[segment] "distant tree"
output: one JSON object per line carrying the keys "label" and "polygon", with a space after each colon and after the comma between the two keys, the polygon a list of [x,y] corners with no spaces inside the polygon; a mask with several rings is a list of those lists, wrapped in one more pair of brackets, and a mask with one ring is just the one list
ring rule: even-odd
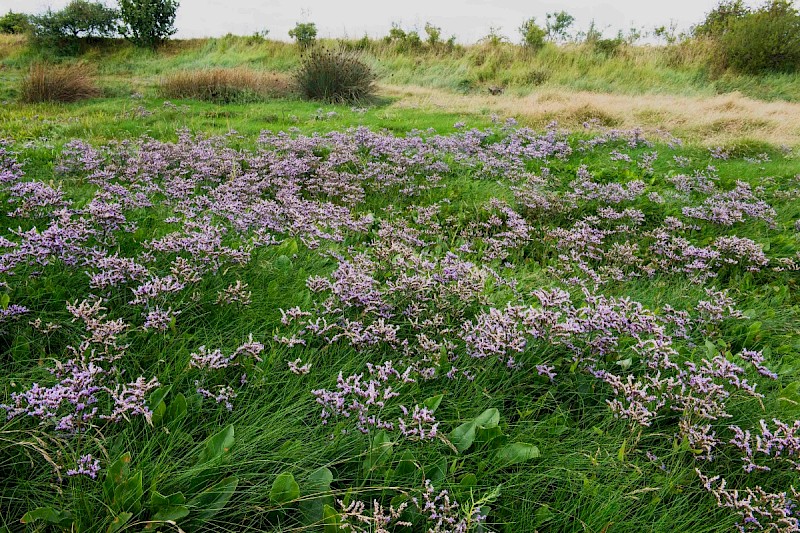
{"label": "distant tree", "polygon": [[602,30],[598,29],[594,19],[592,19],[589,27],[585,33],[581,34],[583,38],[583,42],[587,44],[593,44],[600,40],[602,40],[603,36]]}
{"label": "distant tree", "polygon": [[317,30],[315,23],[301,23],[297,22],[295,27],[288,32],[289,36],[295,39],[298,45],[302,48],[306,48],[312,45],[316,42]]}
{"label": "distant tree", "polygon": [[707,14],[703,22],[693,28],[692,32],[695,36],[716,37],[726,33],[730,28],[734,22],[744,17],[750,13],[750,9],[744,4],[743,0],[723,0],[711,11]]}
{"label": "distant tree", "polygon": [[747,13],[732,20],[717,38],[725,57],[727,65],[743,73],[757,74],[768,72],[795,72],[800,70],[800,14],[790,1],[782,0],[771,0],[756,10]]}
{"label": "distant tree", "polygon": [[531,50],[536,51],[544,47],[547,31],[536,24],[535,18],[532,17],[524,22],[523,23],[518,30],[522,37],[523,46]]}
{"label": "distant tree", "polygon": [[174,24],[179,4],[179,0],[119,0],[121,16],[124,23],[123,34],[137,46],[153,48],[175,34],[177,30]]}
{"label": "distant tree", "polygon": [[574,17],[565,11],[559,11],[561,12],[549,13],[546,16],[545,28],[546,30],[547,38],[552,41],[567,40],[568,36],[568,31],[574,22]]}
{"label": "distant tree", "polygon": [[499,33],[499,28],[491,26],[489,32],[486,36],[481,39],[481,41],[490,45],[491,46],[498,46],[503,43],[508,41],[507,37]]}
{"label": "distant tree", "polygon": [[17,13],[10,11],[5,15],[0,18],[0,33],[9,34],[23,34],[31,28],[30,20],[28,15],[21,13]]}
{"label": "distant tree", "polygon": [[675,21],[671,21],[669,26],[663,25],[655,28],[653,32],[654,36],[659,39],[663,39],[667,44],[674,44],[678,38],[676,34],[677,30],[677,26]]}
{"label": "distant tree", "polygon": [[441,41],[441,28],[433,25],[428,22],[425,26],[425,30],[427,37],[426,41],[429,45],[434,46],[438,45]]}
{"label": "distant tree", "polygon": [[31,16],[29,19],[34,40],[38,46],[55,49],[61,52],[71,53],[75,51],[78,43],[81,39],[104,37],[111,37],[118,34],[119,13],[116,9],[110,8],[101,3],[84,0],[72,0],[65,8],[59,11],[53,11],[49,9],[43,14]]}

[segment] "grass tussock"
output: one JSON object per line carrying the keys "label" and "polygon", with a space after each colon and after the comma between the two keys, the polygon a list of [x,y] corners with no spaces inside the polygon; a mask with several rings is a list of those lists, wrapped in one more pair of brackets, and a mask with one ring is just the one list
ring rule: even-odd
{"label": "grass tussock", "polygon": [[96,83],[93,69],[85,64],[48,65],[48,64],[39,63],[33,65],[26,76],[22,80],[20,93],[22,101],[28,103],[56,102],[67,103],[98,97],[101,93]]}
{"label": "grass tussock", "polygon": [[291,83],[285,75],[274,73],[254,71],[246,68],[217,68],[198,70],[185,70],[171,74],[162,80],[160,88],[162,94],[166,97],[178,99],[195,99],[219,103],[252,102],[288,96],[292,92]]}
{"label": "grass tussock", "polygon": [[337,50],[326,49],[319,47],[315,47],[307,53],[294,78],[298,90],[306,99],[317,100],[332,103],[359,103],[369,100],[374,97],[376,75],[368,64],[362,61],[358,53],[341,48]]}

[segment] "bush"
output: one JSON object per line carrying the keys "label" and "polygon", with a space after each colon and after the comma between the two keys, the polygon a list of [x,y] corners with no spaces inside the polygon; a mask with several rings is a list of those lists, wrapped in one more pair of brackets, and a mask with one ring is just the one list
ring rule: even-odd
{"label": "bush", "polygon": [[7,34],[21,34],[27,32],[31,27],[29,17],[28,15],[21,13],[15,13],[10,11],[5,15],[0,18],[0,33]]}
{"label": "bush", "polygon": [[751,74],[758,74],[766,72],[791,72],[800,69],[800,15],[790,2],[775,0],[752,12],[747,13],[730,21],[718,39],[722,53],[728,66],[740,72]]}
{"label": "bush", "polygon": [[54,65],[34,64],[26,77],[22,80],[21,91],[21,99],[27,103],[56,102],[73,102],[100,96],[100,91],[96,85],[91,69],[83,64]]}
{"label": "bush", "polygon": [[190,98],[219,103],[225,103],[257,101],[272,97],[280,97],[288,95],[291,91],[291,83],[284,77],[276,74],[256,72],[245,68],[215,69],[178,72],[170,75],[161,82],[160,90],[165,97],[179,99]]}
{"label": "bush", "polygon": [[692,29],[692,33],[696,36],[709,37],[717,37],[725,33],[730,27],[732,23],[750,13],[750,10],[744,5],[743,0],[724,0],[717,5],[714,9],[707,14],[703,22]]}
{"label": "bush", "polygon": [[534,18],[530,18],[523,23],[519,29],[523,41],[523,45],[527,48],[533,51],[537,51],[544,47],[545,43],[545,38],[547,34],[546,30],[537,25]]}
{"label": "bush", "polygon": [[122,19],[125,24],[124,35],[137,46],[153,48],[167,39],[177,31],[174,24],[179,4],[178,0],[119,0],[120,10]]}
{"label": "bush", "polygon": [[608,57],[615,55],[620,49],[625,42],[623,38],[618,36],[617,38],[609,39],[596,39],[591,43],[595,51]]}
{"label": "bush", "polygon": [[294,77],[297,88],[305,98],[333,103],[358,103],[372,98],[375,90],[375,75],[369,66],[363,62],[357,54],[342,49],[330,50],[319,48],[314,48],[304,57],[301,65]]}
{"label": "bush", "polygon": [[106,37],[111,37],[117,34],[120,13],[115,9],[108,7],[101,3],[84,0],[72,0],[65,8],[60,11],[49,10],[43,14],[29,17],[34,38],[37,44],[48,47],[64,49],[73,47],[80,39]]}
{"label": "bush", "polygon": [[316,42],[317,31],[315,23],[296,23],[295,28],[291,29],[288,33],[290,37],[295,39],[298,45],[303,48],[306,48],[312,45]]}

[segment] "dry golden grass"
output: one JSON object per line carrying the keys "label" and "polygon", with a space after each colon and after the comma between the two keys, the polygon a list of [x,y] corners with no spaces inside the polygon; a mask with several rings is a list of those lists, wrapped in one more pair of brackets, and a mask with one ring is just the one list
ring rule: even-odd
{"label": "dry golden grass", "polygon": [[193,70],[181,71],[169,75],[161,81],[160,88],[163,95],[170,98],[190,98],[221,103],[225,103],[260,100],[271,98],[288,96],[292,91],[292,85],[290,79],[285,74],[255,71],[242,67],[237,68]]}
{"label": "dry golden grass", "polygon": [[102,93],[96,84],[93,71],[88,65],[82,64],[51,65],[43,64],[34,64],[22,81],[20,91],[21,100],[27,103],[58,102],[64,103],[73,102],[98,96]]}
{"label": "dry golden grass", "polygon": [[500,96],[480,95],[460,95],[434,89],[410,86],[384,86],[380,90],[385,95],[399,98],[393,105],[399,108],[437,109],[461,113],[495,113],[519,118],[532,125],[542,126],[555,119],[565,127],[576,127],[593,118],[605,125],[623,128],[641,127],[647,130],[665,130],[691,141],[712,145],[726,144],[746,137],[757,139],[776,145],[800,146],[800,103],[757,101],[735,93],[711,97],[643,94],[634,96],[553,89],[543,89],[524,96],[505,94]]}

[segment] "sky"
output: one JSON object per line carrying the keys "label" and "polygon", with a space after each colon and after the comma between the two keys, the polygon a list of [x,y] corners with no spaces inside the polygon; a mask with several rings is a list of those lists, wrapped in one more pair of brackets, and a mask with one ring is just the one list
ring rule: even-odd
{"label": "sky", "polygon": [[[564,10],[574,16],[576,29],[586,29],[592,20],[609,36],[615,35],[617,30],[643,27],[648,30],[674,21],[679,29],[685,29],[698,22],[717,4],[718,0],[612,0],[600,1],[578,0],[541,1],[507,0],[404,0],[400,1],[360,0],[181,0],[176,22],[179,38],[223,36],[228,33],[247,35],[267,29],[271,39],[289,40],[287,32],[297,22],[316,22],[319,37],[362,37],[365,33],[373,37],[386,35],[394,21],[406,29],[418,29],[422,36],[426,21],[441,27],[444,39],[454,34],[461,43],[475,42],[495,28],[503,35],[514,41],[519,39],[517,29],[524,20],[533,16],[542,24],[546,13]],[[58,9],[67,4],[69,0],[0,0],[0,14],[9,10],[36,13],[49,8]],[[106,0],[107,5],[112,5],[114,0]]]}

